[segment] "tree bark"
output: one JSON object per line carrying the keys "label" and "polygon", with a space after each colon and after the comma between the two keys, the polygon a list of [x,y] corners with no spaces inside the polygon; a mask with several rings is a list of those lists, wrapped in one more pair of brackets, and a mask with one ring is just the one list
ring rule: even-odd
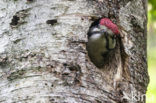
{"label": "tree bark", "polygon": [[[149,79],[147,71],[146,41],[147,37],[147,32],[146,28],[147,20],[147,0],[1,0],[0,3],[0,67],[0,103],[145,103],[145,96]],[[102,69],[97,68],[90,60],[86,51],[87,35],[90,25],[98,19],[103,17],[110,18],[113,22],[117,24],[120,29],[121,40],[118,41],[117,46],[114,50],[110,52],[110,57],[105,60],[106,64]]]}

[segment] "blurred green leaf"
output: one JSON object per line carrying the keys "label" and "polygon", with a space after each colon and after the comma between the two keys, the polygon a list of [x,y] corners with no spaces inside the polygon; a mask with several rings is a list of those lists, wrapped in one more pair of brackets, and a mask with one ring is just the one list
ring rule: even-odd
{"label": "blurred green leaf", "polygon": [[148,29],[148,44],[147,42],[148,48],[148,70],[150,78],[150,82],[148,86],[146,103],[156,103],[156,79],[155,81],[156,75],[156,67],[155,69],[156,65],[156,34],[155,36],[156,32],[156,24],[155,26],[156,22],[156,0],[148,0],[148,27],[147,25]]}

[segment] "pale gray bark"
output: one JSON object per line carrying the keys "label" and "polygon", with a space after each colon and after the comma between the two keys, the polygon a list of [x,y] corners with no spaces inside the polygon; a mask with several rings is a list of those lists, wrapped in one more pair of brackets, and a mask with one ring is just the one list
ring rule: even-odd
{"label": "pale gray bark", "polygon": [[[146,12],[147,0],[0,0],[0,78],[0,103],[138,103],[136,102],[143,103],[146,101],[142,98],[145,97],[146,89],[149,81],[148,77],[147,68],[146,45],[146,25],[147,21]],[[121,32],[123,48],[122,49],[119,42],[117,48],[113,51],[111,57],[107,62],[108,62],[103,69],[97,69],[89,59],[86,49],[87,35],[88,30],[92,22],[97,19],[102,17],[108,17],[120,27],[120,32]]]}

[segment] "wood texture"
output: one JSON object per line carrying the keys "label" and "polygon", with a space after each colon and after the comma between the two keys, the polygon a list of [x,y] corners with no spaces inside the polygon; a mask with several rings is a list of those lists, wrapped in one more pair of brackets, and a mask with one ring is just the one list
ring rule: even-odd
{"label": "wood texture", "polygon": [[[145,103],[144,95],[145,95],[149,79],[147,71],[146,41],[147,37],[146,25],[147,21],[146,10],[147,0],[1,0],[0,3],[0,67],[0,103],[75,103]],[[108,17],[119,26],[122,38],[118,41],[118,45],[114,51],[113,50],[104,68],[100,69],[95,67],[89,60],[86,49],[87,33],[90,26],[95,20],[102,17]]]}

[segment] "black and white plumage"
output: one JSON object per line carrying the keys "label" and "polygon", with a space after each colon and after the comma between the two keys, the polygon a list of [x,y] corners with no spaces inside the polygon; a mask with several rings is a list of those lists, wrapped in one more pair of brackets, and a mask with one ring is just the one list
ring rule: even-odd
{"label": "black and white plumage", "polygon": [[111,29],[104,25],[99,24],[94,26],[93,26],[89,29],[88,36],[88,41],[87,46],[88,54],[91,60],[96,66],[100,68],[101,67],[104,65],[104,55],[107,55],[108,54],[110,50],[114,49],[116,45],[116,36],[115,34]]}

